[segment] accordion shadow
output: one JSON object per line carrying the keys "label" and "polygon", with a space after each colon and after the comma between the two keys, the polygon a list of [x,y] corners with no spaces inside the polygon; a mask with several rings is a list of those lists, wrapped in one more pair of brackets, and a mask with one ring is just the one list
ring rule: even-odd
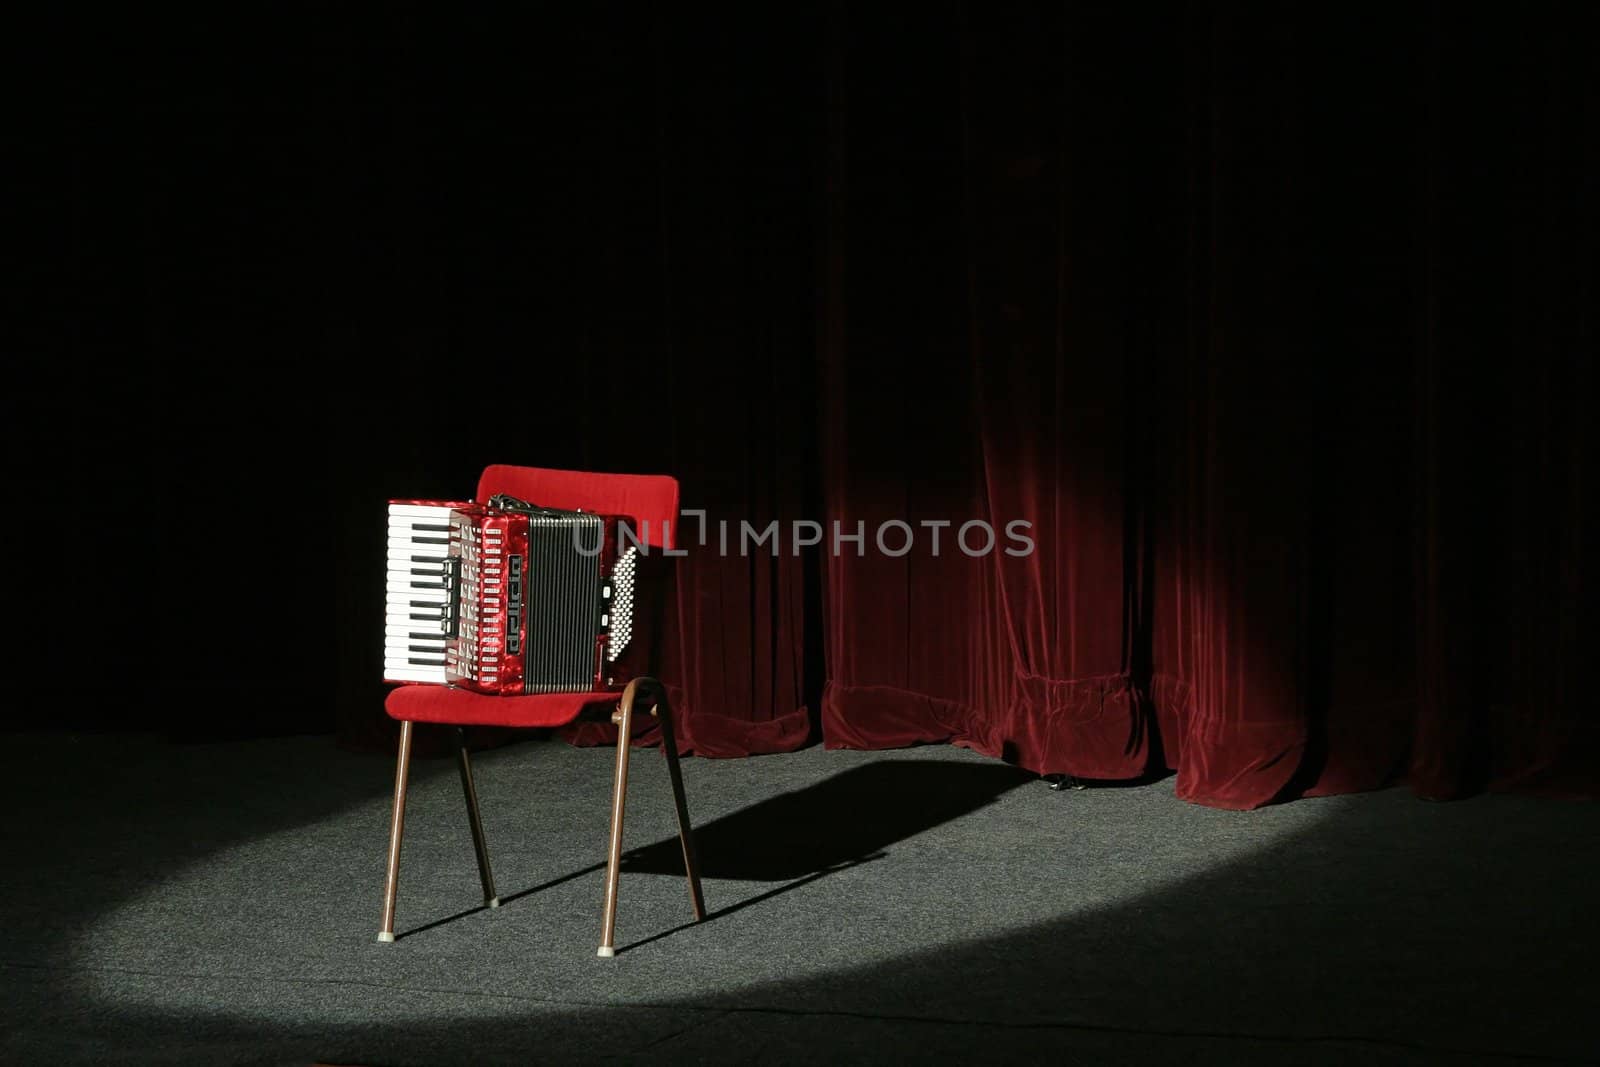
{"label": "accordion shadow", "polygon": [[[703,877],[760,882],[779,882],[805,878],[881,856],[893,845],[986,806],[1011,789],[1038,779],[1035,775],[1006,765],[945,761],[906,761],[889,759],[850,769],[805,788],[786,792],[695,827],[697,852]],[[673,836],[623,854],[623,872],[683,874],[683,861],[678,840]]]}

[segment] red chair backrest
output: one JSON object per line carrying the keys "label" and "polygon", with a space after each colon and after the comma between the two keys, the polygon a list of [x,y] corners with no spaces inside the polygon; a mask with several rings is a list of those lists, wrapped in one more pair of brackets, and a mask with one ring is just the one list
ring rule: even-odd
{"label": "red chair backrest", "polygon": [[497,464],[483,469],[475,499],[481,504],[497,493],[505,493],[534,504],[568,510],[580,508],[591,512],[631,516],[640,523],[639,540],[657,549],[675,547],[679,500],[678,482],[672,476],[623,474],[573,471]]}

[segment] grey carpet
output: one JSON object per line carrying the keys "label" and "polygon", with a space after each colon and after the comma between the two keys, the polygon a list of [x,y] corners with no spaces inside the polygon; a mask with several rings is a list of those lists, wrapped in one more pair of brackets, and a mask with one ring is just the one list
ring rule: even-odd
{"label": "grey carpet", "polygon": [[691,811],[700,827],[710,921],[694,926],[677,861],[666,776],[658,752],[636,752],[615,960],[596,959],[611,753],[534,740],[478,754],[479,787],[502,909],[482,910],[459,785],[448,760],[420,760],[413,773],[395,945],[377,944],[392,761],[344,752],[320,737],[182,746],[144,737],[15,735],[0,827],[5,941],[0,950],[0,1056],[13,1063],[354,1064],[560,1063],[607,1059],[673,1062],[984,1061],[1291,1063],[1598,1062],[1595,891],[1600,810],[1592,804],[1496,796],[1432,805],[1397,789],[1234,814],[1178,802],[1170,782],[1054,793],[1032,777],[957,749],[936,747],[888,753],[806,752],[741,760],[684,762]]}

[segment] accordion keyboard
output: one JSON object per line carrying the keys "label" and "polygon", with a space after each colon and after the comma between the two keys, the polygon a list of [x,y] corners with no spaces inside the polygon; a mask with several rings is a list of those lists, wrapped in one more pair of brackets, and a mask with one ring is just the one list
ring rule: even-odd
{"label": "accordion keyboard", "polygon": [[452,505],[390,503],[388,519],[384,680],[446,684],[445,627],[448,592],[446,582]]}

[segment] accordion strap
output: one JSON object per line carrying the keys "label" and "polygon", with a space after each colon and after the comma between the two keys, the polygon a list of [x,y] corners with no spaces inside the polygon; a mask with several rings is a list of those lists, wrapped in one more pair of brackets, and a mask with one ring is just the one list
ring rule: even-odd
{"label": "accordion strap", "polygon": [[492,508],[535,515],[557,517],[567,515],[584,514],[581,510],[564,510],[537,505],[505,493],[498,493],[489,498],[487,505]]}

